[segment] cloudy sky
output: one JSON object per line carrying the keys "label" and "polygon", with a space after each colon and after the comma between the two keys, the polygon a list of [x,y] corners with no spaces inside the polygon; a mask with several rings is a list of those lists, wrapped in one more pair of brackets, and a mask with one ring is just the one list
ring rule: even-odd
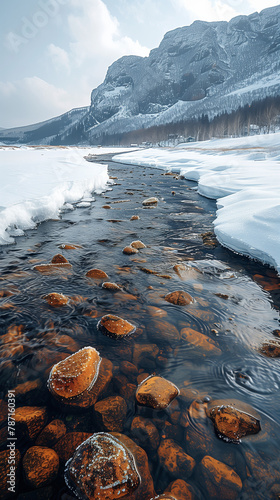
{"label": "cloudy sky", "polygon": [[10,0],[1,4],[0,37],[1,67],[0,72],[0,127],[11,127],[25,125],[44,120],[60,114],[74,107],[87,106],[90,102],[90,92],[103,81],[108,66],[119,57],[130,54],[145,56],[149,54],[149,50],[157,46],[166,32],[180,26],[188,25],[197,19],[209,21],[220,20],[228,20],[239,14],[248,14],[279,4],[272,0],[83,0]]}

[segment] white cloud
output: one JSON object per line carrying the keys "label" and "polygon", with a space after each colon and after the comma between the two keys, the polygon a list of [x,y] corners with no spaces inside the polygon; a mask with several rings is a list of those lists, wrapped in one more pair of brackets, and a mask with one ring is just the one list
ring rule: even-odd
{"label": "white cloud", "polygon": [[228,21],[238,15],[243,14],[247,15],[253,12],[260,11],[266,8],[278,5],[274,0],[249,0],[245,2],[242,0],[197,0],[194,2],[189,2],[189,0],[172,0],[173,5],[177,8],[181,9],[188,13],[191,20],[197,19],[211,22],[212,21]]}
{"label": "white cloud", "polygon": [[[15,117],[17,117],[16,124],[19,126],[35,123],[44,119],[61,114],[72,107],[72,98],[64,89],[58,88],[51,84],[35,76],[35,77],[26,78],[13,82],[0,82],[0,103],[1,115],[6,118],[1,118],[1,127],[11,127],[15,126]],[[18,119],[19,115],[21,118],[20,122]]]}
{"label": "white cloud", "polygon": [[[68,48],[68,53],[62,49],[64,57],[68,56],[68,61],[71,61],[72,69],[79,67],[86,63],[95,65],[95,70],[99,73],[102,68],[102,76],[106,70],[108,65],[121,56],[134,54],[144,56],[148,55],[149,49],[142,46],[139,42],[121,34],[119,28],[119,24],[116,18],[111,15],[105,4],[102,0],[75,0],[69,0],[72,10],[71,14],[68,17],[68,33],[70,41]],[[59,47],[55,47],[57,52]]]}
{"label": "white cloud", "polygon": [[249,0],[250,8],[254,10],[254,11],[258,11],[258,12],[265,9],[266,8],[272,7],[278,5],[278,4],[279,3],[274,0]]}
{"label": "white cloud", "polygon": [[194,2],[189,2],[189,0],[172,0],[174,5],[178,8],[187,11],[187,12],[192,20],[197,19],[211,22],[212,21],[227,21],[239,14],[237,9],[238,5],[241,5],[241,0],[228,0],[227,2],[219,0],[197,0]]}
{"label": "white cloud", "polygon": [[70,63],[68,53],[63,49],[53,44],[50,44],[47,48],[47,56],[49,56],[55,68],[59,71],[64,71],[66,70],[69,74],[70,68]]}

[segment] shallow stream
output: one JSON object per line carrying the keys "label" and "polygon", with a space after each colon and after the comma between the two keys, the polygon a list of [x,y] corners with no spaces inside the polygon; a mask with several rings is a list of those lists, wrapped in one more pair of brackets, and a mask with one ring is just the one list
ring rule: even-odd
{"label": "shallow stream", "polygon": [[[62,213],[60,220],[46,221],[16,240],[16,244],[0,248],[0,344],[1,399],[6,400],[8,391],[19,386],[16,401],[17,406],[47,406],[49,420],[60,419],[66,424],[68,432],[96,432],[92,409],[79,413],[65,413],[58,409],[47,389],[46,383],[50,367],[58,361],[61,353],[71,353],[85,346],[92,345],[114,365],[114,376],[106,395],[121,395],[126,401],[128,410],[123,432],[131,437],[130,425],[136,414],[147,417],[155,423],[161,437],[171,437],[198,462],[207,454],[233,468],[242,480],[243,488],[238,499],[280,498],[280,464],[279,457],[280,435],[280,359],[265,356],[260,351],[263,341],[275,340],[279,327],[280,281],[275,272],[267,267],[234,254],[221,247],[211,235],[203,241],[202,235],[211,231],[217,204],[198,195],[195,184],[173,175],[165,175],[159,170],[107,162],[114,183],[109,190],[84,207]],[[221,400],[224,405],[237,399],[253,408],[261,422],[261,433],[243,438],[240,444],[225,442],[216,435],[211,421],[203,411],[210,401]],[[178,401],[161,413],[136,406],[134,397],[124,386],[128,383],[132,389],[137,380],[120,373],[120,363],[124,360],[136,363],[139,373],[161,375],[178,386],[181,391]],[[136,325],[136,334],[119,341],[103,336],[96,328],[101,317],[109,313],[118,315]],[[156,492],[160,495],[175,478],[161,467],[154,449],[147,450]],[[66,272],[47,275],[34,270],[35,265],[49,263],[56,253],[63,254],[73,266]],[[191,328],[213,339],[218,350],[213,353],[187,341],[180,334],[183,328]],[[66,499],[72,496],[64,483],[62,462],[58,478],[42,494],[41,498]],[[86,272],[93,268],[103,269],[111,281],[119,285],[123,290],[115,294],[101,287],[103,281],[86,278]],[[182,289],[195,299],[189,306],[172,305],[164,300],[166,293]],[[197,469],[190,478],[184,478],[193,488],[196,499],[210,498]],[[59,292],[70,298],[68,306],[53,309],[42,297],[51,292]],[[121,251],[134,240],[141,240],[148,247],[129,257]],[[17,498],[34,498],[23,495],[30,490],[20,473]],[[2,425],[0,432],[2,450],[6,450],[5,417],[1,414]],[[142,200],[155,195],[159,200],[156,207],[143,207]],[[33,444],[17,435],[21,455]],[[81,246],[70,251],[59,247],[67,243]],[[186,269],[178,273],[173,269],[176,264],[185,264]],[[36,380],[32,391],[20,385]],[[136,357],[132,353],[141,349],[146,355]],[[196,400],[196,411],[189,410],[190,406]],[[132,215],[138,215],[140,220],[130,220]],[[148,269],[158,274],[149,274],[142,269]]]}

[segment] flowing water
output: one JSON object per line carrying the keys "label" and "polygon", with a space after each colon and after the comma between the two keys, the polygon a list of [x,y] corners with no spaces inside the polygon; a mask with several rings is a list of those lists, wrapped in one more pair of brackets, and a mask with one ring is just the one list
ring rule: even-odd
{"label": "flowing water", "polygon": [[[112,360],[114,367],[114,377],[108,390],[109,395],[121,394],[127,401],[128,411],[123,433],[129,435],[131,422],[135,415],[145,416],[155,422],[161,436],[170,437],[183,447],[198,463],[207,454],[231,466],[241,478],[244,487],[237,498],[248,499],[279,498],[280,490],[280,401],[278,397],[280,384],[280,359],[267,357],[260,353],[262,342],[274,339],[279,328],[280,282],[273,270],[227,251],[211,239],[204,242],[201,235],[211,230],[216,207],[215,203],[198,195],[195,184],[155,169],[128,166],[109,162],[109,174],[115,179],[112,187],[88,206],[64,212],[59,220],[47,221],[17,240],[15,245],[1,247],[0,278],[0,346],[1,398],[6,400],[8,391],[28,382],[36,381],[37,390],[18,390],[16,406],[47,406],[50,421],[58,418],[64,421],[68,431],[96,432],[92,410],[78,414],[64,413],[57,407],[45,387],[50,367],[58,361],[61,353],[70,354],[87,345],[95,346],[102,356]],[[181,396],[166,411],[158,412],[137,406],[133,395],[127,394],[121,384],[137,382],[118,375],[120,363],[124,360],[136,363],[133,352],[146,348],[148,353],[137,360],[139,373],[162,375],[180,388]],[[261,423],[261,433],[244,437],[240,444],[225,442],[216,435],[211,421],[203,411],[208,403],[217,400],[225,404],[237,400],[253,407]],[[101,317],[109,313],[115,314],[137,325],[136,333],[120,342],[103,336],[96,327]],[[154,449],[147,450],[156,492],[161,493],[176,476],[169,475],[160,465]],[[73,266],[68,272],[46,275],[34,270],[34,265],[49,263],[56,253],[62,253]],[[211,353],[179,335],[183,328],[191,328],[210,337],[221,352]],[[86,278],[85,273],[92,268],[102,269],[108,274],[109,280],[121,286],[122,292],[114,293],[101,288],[102,281]],[[41,498],[72,498],[63,480],[63,463],[57,479]],[[194,303],[184,307],[171,304],[163,300],[166,293],[182,289],[194,298]],[[184,478],[194,489],[196,498],[210,498],[196,468],[191,478]],[[49,306],[43,297],[50,292],[59,292],[71,298],[67,306],[56,308]],[[122,249],[134,240],[141,240],[148,247],[131,256],[123,254]],[[142,200],[154,195],[160,200],[156,207],[143,207]],[[0,432],[1,451],[6,449],[5,429],[6,421],[3,417]],[[33,444],[18,436],[18,448],[22,454]],[[31,490],[19,475],[18,496]],[[58,248],[64,244],[75,244],[82,247],[70,250]],[[185,264],[186,269],[178,274],[172,268],[177,264]],[[187,411],[194,400],[198,401],[196,411]],[[149,274],[142,269],[150,269],[158,274]],[[139,215],[139,220],[130,220],[132,215]]]}

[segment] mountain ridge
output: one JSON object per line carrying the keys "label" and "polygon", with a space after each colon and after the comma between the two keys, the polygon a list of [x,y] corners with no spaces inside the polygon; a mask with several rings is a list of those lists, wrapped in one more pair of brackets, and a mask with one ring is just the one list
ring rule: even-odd
{"label": "mountain ridge", "polygon": [[235,111],[238,107],[248,105],[255,101],[280,94],[280,5],[247,16],[241,15],[235,17],[228,22],[224,21],[211,22],[203,21],[194,21],[190,26],[186,26],[167,32],[158,47],[151,50],[148,57],[132,56],[124,56],[109,66],[104,81],[92,91],[90,107],[75,110],[75,119],[69,119],[69,112],[51,120],[47,128],[53,133],[44,136],[43,126],[24,131],[20,137],[15,129],[1,130],[0,141],[11,140],[15,142],[40,142],[61,144],[86,143],[99,144],[105,136],[130,132],[134,130],[177,122],[181,120],[198,118],[207,115],[210,120],[216,117],[219,113]]}

